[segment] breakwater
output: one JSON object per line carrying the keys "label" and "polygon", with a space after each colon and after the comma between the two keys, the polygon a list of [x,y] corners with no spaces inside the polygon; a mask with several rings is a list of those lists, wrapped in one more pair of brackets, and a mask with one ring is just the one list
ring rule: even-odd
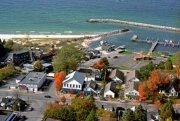
{"label": "breakwater", "polygon": [[180,28],[166,26],[156,25],[143,23],[135,22],[121,20],[115,19],[91,19],[87,20],[87,22],[92,23],[117,23],[130,25],[135,26],[145,27],[149,28],[153,28],[158,29],[171,31],[180,32]]}

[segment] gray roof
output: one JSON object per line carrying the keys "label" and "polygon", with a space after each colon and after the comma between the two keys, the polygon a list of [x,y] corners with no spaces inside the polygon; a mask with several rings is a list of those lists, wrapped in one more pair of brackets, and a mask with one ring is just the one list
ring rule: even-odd
{"label": "gray roof", "polygon": [[39,84],[41,80],[44,76],[45,76],[47,75],[43,72],[29,72],[25,77],[20,83],[21,84]]}
{"label": "gray roof", "polygon": [[126,81],[129,81],[133,79],[134,78],[138,78],[139,76],[139,74],[137,70],[133,70],[128,74],[127,75]]}
{"label": "gray roof", "polygon": [[117,69],[113,69],[111,72],[109,77],[112,79],[112,78],[117,77],[123,81],[124,81],[124,74],[120,71]]}
{"label": "gray roof", "polygon": [[139,83],[139,82],[130,81],[126,83],[125,92],[125,93],[130,91],[134,90],[138,91]]}
{"label": "gray roof", "polygon": [[63,83],[73,80],[77,80],[75,81],[79,82],[82,86],[85,80],[85,78],[84,74],[81,73],[77,71],[75,71],[67,75],[64,81],[63,82]]}
{"label": "gray roof", "polygon": [[17,77],[16,80],[21,80],[26,77],[25,76],[25,75],[21,75]]}
{"label": "gray roof", "polygon": [[110,91],[114,92],[114,88],[115,86],[113,82],[108,82],[110,83],[106,84],[105,88],[104,93],[108,91]]}

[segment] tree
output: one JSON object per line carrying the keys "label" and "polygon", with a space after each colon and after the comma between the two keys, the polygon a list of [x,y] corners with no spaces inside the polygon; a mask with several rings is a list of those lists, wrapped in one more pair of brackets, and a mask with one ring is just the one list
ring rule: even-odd
{"label": "tree", "polygon": [[56,72],[54,76],[55,84],[56,91],[57,91],[61,90],[62,86],[62,83],[65,78],[65,73],[63,72]]}
{"label": "tree", "polygon": [[129,109],[127,109],[123,114],[122,119],[121,117],[121,121],[135,121],[135,117],[133,111]]}
{"label": "tree", "polygon": [[75,110],[76,114],[76,120],[79,121],[85,121],[87,117],[92,109],[95,109],[94,101],[87,97],[88,98],[76,97],[73,99],[72,99],[71,103],[71,107]]}
{"label": "tree", "polygon": [[0,58],[2,58],[6,53],[6,51],[3,45],[2,44],[1,42],[0,44]]}
{"label": "tree", "polygon": [[175,111],[174,110],[172,101],[169,101],[167,102],[160,107],[160,117],[162,121],[167,121],[169,119],[170,120],[174,120]]}
{"label": "tree", "polygon": [[147,111],[143,109],[144,108],[140,105],[136,107],[134,112],[135,120],[136,121],[147,121]]}
{"label": "tree", "polygon": [[57,54],[54,58],[54,63],[53,65],[55,72],[66,71],[64,72],[68,73],[72,70],[76,70],[78,66],[78,65],[81,61],[83,57],[83,55],[84,55],[82,51],[78,50],[77,48],[72,45],[66,45],[64,46],[59,50]]}
{"label": "tree", "polygon": [[168,70],[172,70],[173,69],[173,65],[171,59],[169,57],[165,64],[165,69]]}
{"label": "tree", "polygon": [[38,61],[35,61],[33,66],[35,71],[40,72],[43,70],[43,66],[40,60],[36,60]]}
{"label": "tree", "polygon": [[100,59],[95,63],[93,64],[93,68],[101,70],[104,68],[108,67],[109,65],[108,59],[105,57]]}
{"label": "tree", "polygon": [[141,101],[144,100],[146,100],[146,88],[145,84],[140,84],[138,89],[139,93],[139,97]]}
{"label": "tree", "polygon": [[85,121],[98,121],[96,114],[95,108],[94,110],[93,108],[87,117]]}
{"label": "tree", "polygon": [[16,72],[13,66],[11,65],[4,67],[0,69],[0,81],[1,81],[10,77],[14,75]]}
{"label": "tree", "polygon": [[153,71],[155,68],[155,63],[154,65],[152,61],[150,62],[149,63],[149,64],[140,68],[141,80],[147,80],[152,70]]}
{"label": "tree", "polygon": [[11,51],[14,43],[13,40],[8,40],[4,45],[4,46],[7,50],[9,53]]}
{"label": "tree", "polygon": [[180,52],[177,52],[175,55],[176,58],[175,59],[176,71],[177,77],[180,77]]}
{"label": "tree", "polygon": [[61,96],[60,99],[63,104],[67,101],[66,100],[65,96]]}

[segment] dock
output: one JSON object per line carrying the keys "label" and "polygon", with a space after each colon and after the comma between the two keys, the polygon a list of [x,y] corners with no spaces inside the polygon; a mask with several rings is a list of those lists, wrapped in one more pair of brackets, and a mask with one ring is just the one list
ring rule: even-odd
{"label": "dock", "polygon": [[127,21],[116,19],[91,19],[87,20],[87,22],[92,23],[117,23],[130,25],[135,26],[145,27],[149,28],[153,28],[158,29],[171,31],[180,32],[180,28],[173,27],[160,25],[149,24],[137,22]]}

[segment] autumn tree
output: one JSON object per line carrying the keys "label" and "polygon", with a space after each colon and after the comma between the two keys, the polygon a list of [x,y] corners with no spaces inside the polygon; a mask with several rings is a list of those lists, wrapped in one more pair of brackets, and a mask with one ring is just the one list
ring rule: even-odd
{"label": "autumn tree", "polygon": [[65,78],[65,73],[63,72],[57,72],[56,74],[55,72],[54,78],[55,82],[55,86],[56,90],[57,91],[61,90],[62,86],[62,83]]}
{"label": "autumn tree", "polygon": [[72,70],[76,70],[78,66],[78,65],[81,61],[83,59],[83,55],[84,55],[82,51],[81,51],[73,45],[72,44],[70,45],[66,45],[61,48],[58,52],[56,56],[54,58],[53,69],[54,67],[55,72],[63,71],[67,73],[67,74]]}
{"label": "autumn tree", "polygon": [[141,101],[146,100],[146,88],[145,84],[140,84],[138,89],[139,93],[139,97]]}
{"label": "autumn tree", "polygon": [[60,99],[60,101],[64,104],[66,101],[66,97],[65,96],[61,96]]}

